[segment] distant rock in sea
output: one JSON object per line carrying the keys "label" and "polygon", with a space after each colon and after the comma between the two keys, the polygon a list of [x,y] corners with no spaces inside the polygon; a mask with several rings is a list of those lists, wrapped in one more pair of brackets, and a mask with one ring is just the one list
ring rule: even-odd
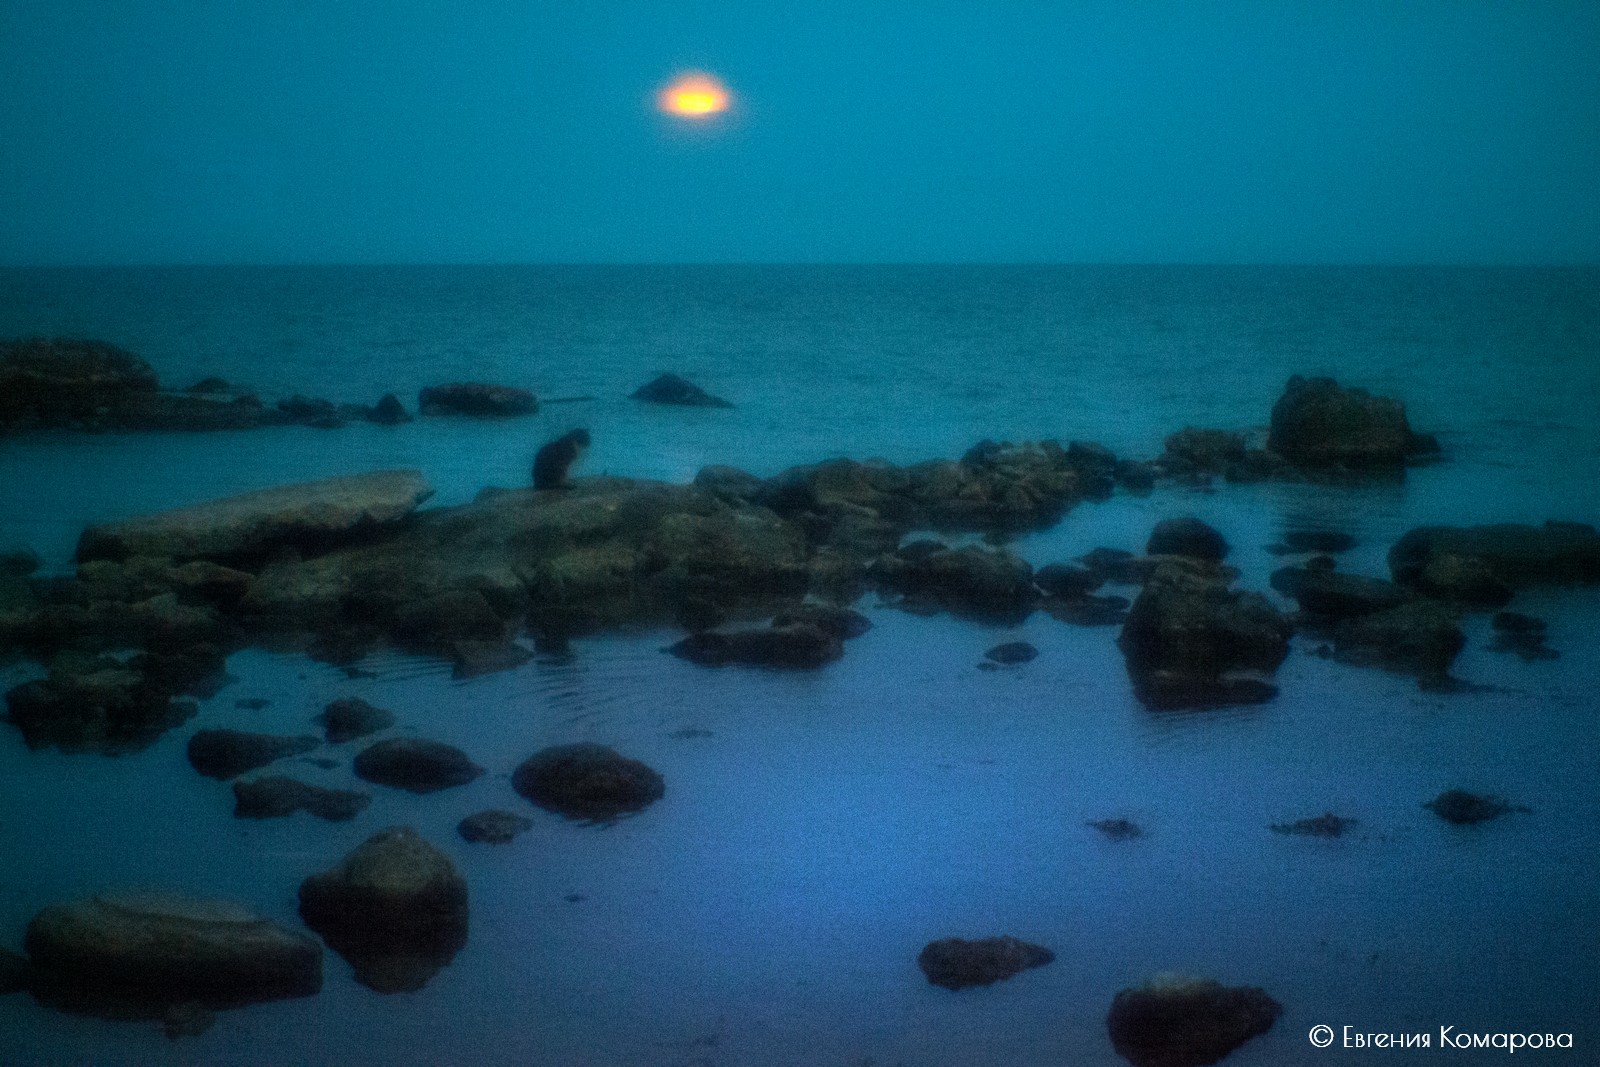
{"label": "distant rock in sea", "polygon": [[972,986],[987,985],[1010,978],[1024,970],[1046,965],[1054,961],[1055,953],[1043,946],[1022,941],[1014,937],[1003,936],[976,940],[945,938],[928,943],[918,956],[918,964],[930,983],[954,991]]}
{"label": "distant rock in sea", "polygon": [[667,405],[730,408],[734,406],[727,400],[711,395],[698,386],[673,373],[665,373],[631,393],[631,398],[651,403]]}
{"label": "distant rock in sea", "polygon": [[539,408],[537,398],[531,391],[517,387],[480,383],[451,383],[443,385],[427,387],[420,391],[418,401],[419,410],[424,415],[454,415],[478,417],[509,417],[535,414]]}

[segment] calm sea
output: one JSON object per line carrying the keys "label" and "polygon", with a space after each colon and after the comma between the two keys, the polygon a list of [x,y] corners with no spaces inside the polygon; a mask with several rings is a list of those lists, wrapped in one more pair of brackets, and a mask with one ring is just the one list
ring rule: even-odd
{"label": "calm sea", "polygon": [[[878,625],[814,675],[700,669],[659,654],[668,631],[582,641],[573,659],[460,683],[429,661],[390,658],[365,682],[301,658],[247,650],[229,660],[237,681],[147,752],[117,759],[27,752],[15,730],[0,729],[0,943],[18,949],[28,918],[46,903],[112,886],[157,885],[236,898],[294,925],[296,886],[382,826],[409,822],[452,855],[472,888],[468,947],[421,993],[383,997],[356,985],[333,954],[320,997],[226,1012],[206,1035],[169,1044],[157,1027],[55,1016],[24,997],[0,998],[0,1064],[539,1064],[557,1067],[930,1067],[1116,1064],[1102,1021],[1115,990],[1171,969],[1263,986],[1286,1006],[1277,1028],[1227,1061],[1247,1066],[1376,1062],[1381,1053],[1311,1049],[1307,1030],[1573,1032],[1578,1049],[1541,1062],[1600,1063],[1600,876],[1599,591],[1525,592],[1513,606],[1546,617],[1559,661],[1529,663],[1490,652],[1487,618],[1471,617],[1456,673],[1493,690],[1452,696],[1423,693],[1408,679],[1327,662],[1299,637],[1271,705],[1203,714],[1152,715],[1133,701],[1111,630],[1071,628],[1041,615],[1008,630],[860,605]],[[1323,373],[1407,401],[1413,426],[1438,434],[1447,457],[1395,487],[1218,486],[1087,504],[1012,547],[1038,566],[1103,545],[1137,550],[1160,517],[1194,513],[1229,537],[1244,586],[1261,590],[1278,560],[1264,550],[1288,525],[1333,524],[1361,539],[1341,567],[1382,576],[1387,545],[1418,524],[1600,518],[1600,269],[1053,267],[332,267],[0,271],[0,334],[97,336],[142,354],[175,387],[215,373],[272,399],[292,393],[363,402],[463,378],[525,386],[556,402],[529,419],[185,435],[41,435],[0,440],[0,542],[27,541],[63,571],[82,524],[323,475],[400,466],[421,468],[447,505],[490,485],[523,485],[537,444],[579,424],[593,432],[584,471],[686,480],[704,463],[730,463],[761,474],[836,455],[905,461],[958,455],[979,439],[1086,438],[1146,458],[1182,425],[1260,429],[1290,373]],[[187,734],[204,725],[303,733],[324,702],[350,694],[396,710],[405,729],[461,746],[492,774],[427,798],[383,792],[354,823],[234,821],[227,786],[195,775],[182,754]],[[453,824],[481,807],[522,807],[504,776],[536,748],[582,738],[606,742],[661,769],[668,796],[639,817],[596,831],[544,816],[510,847],[467,846]],[[926,984],[914,960],[929,939],[1004,933],[1052,946],[1057,962],[996,986],[953,994]],[[1419,805],[1449,785],[1503,794],[1532,809],[1476,828],[1449,828]],[[669,369],[736,403],[728,410],[647,408],[626,394]],[[1275,835],[1266,826],[1332,810],[1360,824],[1337,842]],[[1034,662],[998,673],[975,669],[984,648],[1019,637],[1040,647]],[[1104,816],[1136,819],[1148,836],[1112,844],[1082,824]],[[349,767],[292,769],[324,785],[352,783]]]}

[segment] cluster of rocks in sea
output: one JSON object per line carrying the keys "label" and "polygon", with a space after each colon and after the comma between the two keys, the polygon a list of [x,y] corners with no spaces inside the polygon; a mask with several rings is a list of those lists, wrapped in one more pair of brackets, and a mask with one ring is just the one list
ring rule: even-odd
{"label": "cluster of rocks in sea", "polygon": [[[417,471],[386,471],[282,487],[84,530],[71,576],[37,577],[42,561],[27,550],[0,551],[0,649],[37,659],[46,674],[6,693],[8,716],[29,745],[114,754],[139,749],[185,721],[226,682],[226,656],[245,645],[289,646],[347,668],[381,647],[451,660],[458,677],[511,668],[603,627],[674,621],[689,632],[667,650],[692,664],[814,671],[838,659],[872,624],[849,605],[869,589],[901,609],[1012,625],[1039,610],[1072,625],[1115,626],[1134,695],[1153,712],[1269,701],[1295,632],[1322,638],[1334,659],[1407,672],[1441,686],[1463,644],[1462,613],[1500,609],[1525,585],[1600,582],[1600,532],[1578,523],[1421,528],[1389,551],[1389,579],[1344,573],[1331,556],[1351,546],[1338,531],[1291,531],[1274,551],[1312,557],[1274,572],[1270,587],[1299,605],[1292,615],[1238,582],[1226,537],[1197,518],[1160,521],[1140,553],[1106,548],[1036,569],[1003,545],[1008,536],[1052,525],[1079,503],[1174,482],[1386,478],[1438,452],[1436,441],[1411,431],[1400,403],[1321,379],[1293,378],[1275,407],[1264,449],[1236,431],[1188,428],[1168,437],[1162,457],[1136,462],[1088,442],[981,442],[960,458],[908,465],[835,458],[762,478],[728,466],[704,467],[689,485],[606,477],[576,479],[564,490],[488,489],[467,505],[419,510],[431,493]],[[0,958],[0,978],[63,1007],[163,1019],[172,1033],[194,1032],[218,1007],[316,991],[321,981],[320,944],[227,903],[110,893],[43,911],[28,931],[26,962]],[[375,990],[418,989],[459,952],[467,937],[467,886],[446,855],[407,827],[390,827],[300,887],[301,918]],[[454,746],[414,737],[371,738],[397,725],[393,713],[345,697],[317,717],[323,737],[206,728],[188,739],[188,759],[199,773],[230,783],[238,818],[356,819],[372,797],[260,770],[329,745],[363,742],[351,769],[364,782],[423,795],[465,786],[488,772]],[[222,428],[295,420],[321,426],[350,413],[294,397],[270,409],[226,394],[225,382],[181,394],[162,392],[148,366],[126,352],[87,342],[23,342],[0,348],[0,428]],[[1209,1064],[1272,1026],[1282,1008],[1260,989],[1163,978],[1117,994],[1107,1021],[1114,1048],[1135,1065]],[[602,744],[580,743],[542,749],[509,771],[512,790],[535,807],[578,822],[607,822],[643,811],[666,793],[659,772]],[[1055,958],[1046,947],[1002,937],[932,941],[917,960],[931,983],[953,990],[1002,981]],[[421,413],[510,418],[538,410],[531,392],[477,382],[424,389]],[[1521,809],[1500,798],[1449,789],[1427,805],[1443,820],[1464,826]],[[534,824],[524,815],[494,807],[463,817],[457,831],[466,842],[507,844]],[[1506,650],[1545,659],[1541,620],[1502,610],[1494,625]],[[643,401],[716,408],[726,403],[669,374],[634,394]],[[1283,834],[1337,838],[1354,822],[1331,813],[1272,826]],[[1019,666],[1038,655],[1030,642],[1004,642],[985,653],[985,667]],[[1115,818],[1090,824],[1114,841],[1141,835],[1135,823]],[[390,396],[368,417],[397,422],[409,414]]]}

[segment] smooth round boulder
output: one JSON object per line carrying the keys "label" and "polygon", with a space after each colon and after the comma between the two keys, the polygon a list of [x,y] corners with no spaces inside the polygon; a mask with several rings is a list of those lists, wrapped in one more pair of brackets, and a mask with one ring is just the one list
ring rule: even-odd
{"label": "smooth round boulder", "polygon": [[541,807],[575,819],[606,821],[644,809],[664,795],[664,781],[660,774],[642,762],[623,756],[607,746],[586,742],[546,748],[520,764],[513,773],[512,786],[520,795]]}
{"label": "smooth round boulder", "polygon": [[422,794],[463,785],[482,775],[484,771],[459,749],[443,743],[423,739],[401,738],[377,742],[357,755],[352,764],[357,776],[367,781]]}
{"label": "smooth round boulder", "polygon": [[326,739],[330,744],[342,743],[387,729],[395,724],[396,719],[391,711],[375,707],[357,696],[335,700],[329,703],[321,714],[314,720],[323,726]]}
{"label": "smooth round boulder", "polygon": [[445,854],[420,837],[412,827],[390,827],[372,836],[332,869],[306,878],[299,888],[299,912],[309,927],[322,936],[329,946],[352,965],[357,981],[380,993],[417,991],[456,955],[467,939],[469,910],[467,884]]}
{"label": "smooth round boulder", "polygon": [[218,1007],[316,994],[321,986],[321,946],[311,937],[282,928],[235,903],[153,891],[120,891],[42,909],[28,925],[24,947],[31,961],[30,988],[44,1001],[65,1010],[125,1017],[160,1017],[172,1006],[190,1001]]}

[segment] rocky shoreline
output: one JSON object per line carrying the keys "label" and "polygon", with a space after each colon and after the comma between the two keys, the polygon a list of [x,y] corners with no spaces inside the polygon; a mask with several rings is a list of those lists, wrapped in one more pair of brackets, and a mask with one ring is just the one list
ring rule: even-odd
{"label": "rocky shoreline", "polygon": [[[1040,611],[1069,624],[1115,627],[1134,696],[1153,713],[1270,701],[1296,633],[1325,641],[1318,651],[1344,663],[1409,673],[1431,688],[1450,689],[1464,613],[1501,610],[1523,587],[1600,582],[1600,532],[1580,523],[1417,528],[1392,546],[1387,578],[1342,572],[1332,554],[1350,547],[1339,531],[1311,531],[1283,549],[1308,558],[1274,572],[1270,588],[1299,607],[1286,612],[1263,592],[1239,588],[1223,533],[1179,515],[1158,523],[1141,553],[1110,547],[1036,569],[1004,545],[1013,535],[1054,525],[1083,503],[1211,479],[1325,482],[1402,477],[1407,466],[1437,455],[1437,442],[1410,429],[1399,402],[1297,375],[1273,408],[1266,448],[1233,431],[1187,428],[1168,437],[1160,458],[1132,461],[1089,442],[980,442],[961,457],[908,465],[838,458],[761,477],[727,466],[704,467],[689,485],[613,477],[577,478],[564,490],[485,489],[468,505],[422,508],[431,493],[418,471],[383,471],[272,489],[83,530],[70,576],[36,576],[42,561],[24,549],[0,553],[0,652],[34,659],[47,673],[6,693],[8,717],[29,746],[113,755],[140,749],[188,720],[223,685],[228,654],[251,645],[293,650],[351,669],[381,647],[450,661],[459,677],[511,668],[604,629],[675,624],[686,633],[668,651],[699,666],[823,671],[872,625],[850,606],[868,591],[905,610],[1012,624]],[[211,1010],[254,999],[308,995],[321,986],[320,944],[222,903],[102,896],[40,913],[12,983],[69,1010],[128,1012],[129,989],[145,989],[134,1015],[165,1019],[170,1033],[195,1033]],[[467,940],[467,885],[446,856],[406,827],[375,835],[333,869],[307,878],[299,896],[304,920],[378,992],[418,990]],[[29,383],[0,415],[7,428],[166,429],[203,410],[186,428],[237,428],[327,417],[194,394],[164,394],[134,356],[103,348],[28,348],[0,349],[0,380]],[[1133,1063],[1209,1063],[1269,1029],[1283,1009],[1260,989],[1185,978],[1118,993],[1107,1022],[1116,1049]],[[281,775],[240,777],[321,747],[325,739],[206,730],[190,738],[187,755],[198,773],[233,782],[237,817],[351,819],[366,807],[368,794],[320,789]],[[534,753],[515,769],[514,790],[536,807],[573,820],[604,822],[642,812],[666,792],[656,770],[601,745],[569,745]],[[485,773],[466,753],[434,741],[387,738],[366,743],[353,762],[358,778],[421,795],[457,787]],[[953,990],[1000,981],[1055,958],[1049,949],[1008,937],[931,942],[918,961],[931,983]],[[495,417],[526,413],[535,398],[470,384],[442,387],[422,407]],[[180,940],[222,978],[175,958],[104,959],[92,948],[108,924],[161,944]],[[319,718],[329,745],[390,729],[393,714],[346,699]],[[1429,804],[1442,820],[1466,825],[1522,808],[1452,789]],[[487,810],[461,822],[466,841],[507,843],[531,824],[518,813]],[[1494,623],[1508,646],[1536,659],[1544,634],[1538,619],[1503,610]],[[1278,833],[1335,838],[1352,822],[1330,814],[1272,826]],[[1015,642],[987,653],[990,669],[1028,664],[1038,650]],[[1113,840],[1135,841],[1141,828],[1120,818],[1091,824]],[[201,404],[253,409],[229,422]]]}

